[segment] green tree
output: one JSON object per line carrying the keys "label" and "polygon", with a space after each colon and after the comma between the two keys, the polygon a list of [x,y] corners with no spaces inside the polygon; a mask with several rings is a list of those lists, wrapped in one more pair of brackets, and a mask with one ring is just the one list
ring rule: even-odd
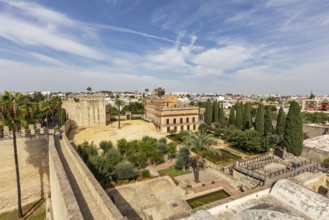
{"label": "green tree", "polygon": [[252,129],[252,124],[251,113],[250,104],[248,103],[246,103],[244,108],[243,119],[243,128],[246,130],[250,129],[251,127]]}
{"label": "green tree", "polygon": [[283,136],[285,132],[286,118],[286,116],[284,111],[282,107],[281,107],[278,113],[277,119],[276,130],[276,134]]}
{"label": "green tree", "polygon": [[109,150],[113,148],[113,144],[110,140],[108,141],[101,141],[99,144],[99,146],[103,151],[105,153]]}
{"label": "green tree", "polygon": [[218,121],[219,113],[219,105],[218,107],[219,103],[216,101],[214,101],[213,104],[213,120],[214,122],[218,122],[219,120]]}
{"label": "green tree", "polygon": [[209,151],[213,152],[214,150],[210,146],[212,142],[212,137],[214,137],[210,134],[198,132],[199,133],[192,133],[186,138],[185,143],[187,147],[192,150],[195,154],[195,163],[193,168],[194,172],[195,181],[196,183],[200,182],[199,178],[200,164],[200,160],[202,157],[202,153],[205,151]]}
{"label": "green tree", "polygon": [[256,115],[255,126],[255,130],[260,133],[259,134],[263,135],[264,133],[264,108],[262,104],[259,104]]}
{"label": "green tree", "polygon": [[223,127],[221,128],[225,127],[225,120],[224,111],[223,104],[221,101],[219,111],[219,121],[220,127]]}
{"label": "green tree", "polygon": [[43,112],[45,120],[46,120],[46,125],[48,129],[49,127],[49,118],[52,112],[52,106],[49,100],[45,100],[39,103],[41,112]]}
{"label": "green tree", "polygon": [[235,126],[235,109],[233,107],[230,109],[229,122],[230,127],[231,126]]}
{"label": "green tree", "polygon": [[63,126],[65,124],[66,118],[66,110],[62,108],[61,108],[58,114],[58,124],[59,126]]}
{"label": "green tree", "polygon": [[212,121],[212,105],[210,100],[208,100],[206,104],[205,115],[205,123],[209,125],[211,125]]}
{"label": "green tree", "polygon": [[182,169],[187,169],[190,165],[190,152],[188,147],[185,146],[180,148],[178,153],[175,165],[176,168],[181,170]]}
{"label": "green tree", "polygon": [[297,156],[300,156],[303,150],[303,132],[302,121],[300,113],[301,110],[299,105],[296,101],[292,101],[290,105],[289,111],[286,120],[286,124],[284,138],[284,144],[288,151],[292,153]]}
{"label": "green tree", "polygon": [[90,86],[86,88],[87,92],[90,93],[91,93],[92,89]]}
{"label": "green tree", "polygon": [[17,194],[18,216],[20,219],[23,215],[21,203],[21,197],[20,176],[19,169],[18,156],[17,149],[16,134],[22,127],[26,127],[27,125],[26,117],[27,113],[27,99],[19,93],[13,94],[6,91],[2,97],[1,96],[0,111],[1,115],[0,122],[2,126],[8,126],[12,132],[13,138],[13,145],[16,176]]}
{"label": "green tree", "polygon": [[127,145],[128,143],[126,139],[124,138],[120,139],[118,139],[117,142],[117,148],[120,152],[122,155],[126,153],[127,149]]}
{"label": "green tree", "polygon": [[118,127],[119,129],[121,128],[120,125],[121,118],[120,120],[121,112],[121,107],[125,106],[124,105],[124,102],[118,98],[115,100],[115,106],[117,107],[118,111],[118,117],[119,115],[118,123]]}
{"label": "green tree", "polygon": [[268,135],[272,133],[272,112],[270,107],[268,106],[267,105],[264,119],[264,132],[267,136]]}
{"label": "green tree", "polygon": [[130,180],[136,178],[137,174],[137,173],[133,164],[128,161],[122,161],[115,167],[118,179],[121,180]]}
{"label": "green tree", "polygon": [[236,107],[236,111],[235,126],[236,128],[241,130],[242,128],[242,116],[241,107],[242,106],[238,105]]}

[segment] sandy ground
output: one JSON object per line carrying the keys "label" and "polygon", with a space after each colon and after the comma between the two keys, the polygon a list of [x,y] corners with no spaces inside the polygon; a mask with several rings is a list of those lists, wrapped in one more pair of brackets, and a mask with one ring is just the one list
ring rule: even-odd
{"label": "sandy ground", "polygon": [[80,144],[85,141],[85,140],[89,142],[93,141],[97,145],[104,140],[111,140],[114,145],[116,145],[118,139],[124,138],[129,141],[131,140],[140,139],[145,136],[150,136],[158,139],[167,135],[166,133],[157,132],[153,124],[140,120],[132,120],[130,121],[125,121],[121,122],[121,129],[118,129],[118,122],[114,122],[106,126],[102,126],[83,128],[77,129],[74,135],[74,140],[75,144]]}

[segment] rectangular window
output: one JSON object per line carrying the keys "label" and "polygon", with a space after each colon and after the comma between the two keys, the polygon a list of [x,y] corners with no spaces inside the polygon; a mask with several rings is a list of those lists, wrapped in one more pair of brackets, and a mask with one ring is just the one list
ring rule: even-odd
{"label": "rectangular window", "polygon": [[184,126],[181,126],[181,131],[185,130],[184,129]]}
{"label": "rectangular window", "polygon": [[187,130],[190,130],[190,125],[187,125]]}
{"label": "rectangular window", "polygon": [[176,118],[173,119],[173,124],[176,124]]}
{"label": "rectangular window", "polygon": [[167,133],[171,132],[170,131],[170,127],[167,127]]}
{"label": "rectangular window", "polygon": [[193,125],[193,130],[196,130],[196,125]]}
{"label": "rectangular window", "polygon": [[166,123],[168,126],[169,122],[169,119],[166,119]]}
{"label": "rectangular window", "polygon": [[175,125],[174,128],[175,132],[177,132],[177,127]]}
{"label": "rectangular window", "polygon": [[180,123],[183,123],[183,118],[180,118]]}
{"label": "rectangular window", "polygon": [[189,123],[189,118],[186,118],[186,122]]}
{"label": "rectangular window", "polygon": [[195,117],[193,117],[192,120],[192,122],[195,122]]}

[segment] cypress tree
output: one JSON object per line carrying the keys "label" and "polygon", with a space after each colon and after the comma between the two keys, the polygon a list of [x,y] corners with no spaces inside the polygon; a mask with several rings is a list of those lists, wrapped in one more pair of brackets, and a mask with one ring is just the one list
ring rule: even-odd
{"label": "cypress tree", "polygon": [[220,103],[219,114],[219,123],[222,128],[225,126],[225,118],[224,114],[223,103]]}
{"label": "cypress tree", "polygon": [[229,125],[231,126],[235,126],[235,110],[233,106],[230,110],[229,121]]}
{"label": "cypress tree", "polygon": [[208,100],[206,104],[205,115],[205,124],[206,122],[209,126],[210,125],[212,124],[212,104],[210,100]]}
{"label": "cypress tree", "polygon": [[219,110],[218,106],[218,102],[216,101],[214,101],[213,104],[213,120],[214,122],[218,122]]}
{"label": "cypress tree", "polygon": [[262,136],[264,133],[264,109],[262,104],[259,105],[256,115],[255,128],[256,132],[257,130]]}
{"label": "cypress tree", "polygon": [[303,136],[302,119],[300,114],[300,110],[301,110],[299,105],[296,101],[292,101],[290,105],[289,111],[287,116],[286,119],[286,123],[284,137],[284,144],[288,151],[292,153],[297,156],[301,155],[301,154],[303,150]]}
{"label": "cypress tree", "polygon": [[283,136],[285,132],[286,116],[284,111],[282,107],[281,107],[278,114],[276,128],[276,134],[281,135]]}
{"label": "cypress tree", "polygon": [[247,130],[248,129],[252,128],[252,122],[250,108],[250,104],[248,103],[246,103],[244,107],[243,120],[243,128]]}
{"label": "cypress tree", "polygon": [[272,115],[271,108],[272,107],[268,106],[267,105],[266,110],[264,121],[264,131],[265,135],[271,134],[272,132]]}
{"label": "cypress tree", "polygon": [[237,129],[242,129],[242,119],[241,106],[239,105],[237,105],[236,110],[235,126]]}

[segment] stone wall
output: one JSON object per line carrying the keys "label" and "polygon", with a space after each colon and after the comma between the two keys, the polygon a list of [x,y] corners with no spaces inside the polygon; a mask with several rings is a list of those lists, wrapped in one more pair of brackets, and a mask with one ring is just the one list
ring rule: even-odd
{"label": "stone wall", "polygon": [[[19,164],[22,199],[23,206],[36,201],[44,197],[49,193],[49,182],[48,159],[48,138],[46,134],[41,136],[33,136],[21,138],[17,138],[17,147]],[[7,139],[5,140],[0,140],[0,199],[0,213],[12,210],[17,208],[17,191],[15,167],[13,145],[13,139]]]}
{"label": "stone wall", "polygon": [[78,127],[99,126],[105,126],[107,121],[106,107],[105,100],[105,94],[89,94],[87,95],[71,95],[65,98],[63,101],[62,107],[66,110],[69,119],[75,122]]}
{"label": "stone wall", "polygon": [[313,192],[309,190],[286,179],[282,179],[277,182],[272,188],[270,194],[284,204],[292,207],[312,219],[325,220],[329,219],[329,200],[323,196],[319,194]]}
{"label": "stone wall", "polygon": [[51,215],[52,219],[69,219],[74,220],[83,219],[82,215],[75,197],[66,174],[58,154],[56,148],[55,149],[54,137],[52,136],[49,141],[49,162],[51,193]]}
{"label": "stone wall", "polygon": [[84,181],[88,187],[89,191],[90,191],[97,202],[100,209],[102,209],[102,213],[106,213],[107,219],[112,220],[121,220],[125,219],[117,208],[110,199],[109,197],[100,185],[84,163],[76,151],[70,143],[68,139],[64,133],[63,134],[63,147],[70,157],[72,161],[76,166],[81,174],[84,178],[78,181]]}

